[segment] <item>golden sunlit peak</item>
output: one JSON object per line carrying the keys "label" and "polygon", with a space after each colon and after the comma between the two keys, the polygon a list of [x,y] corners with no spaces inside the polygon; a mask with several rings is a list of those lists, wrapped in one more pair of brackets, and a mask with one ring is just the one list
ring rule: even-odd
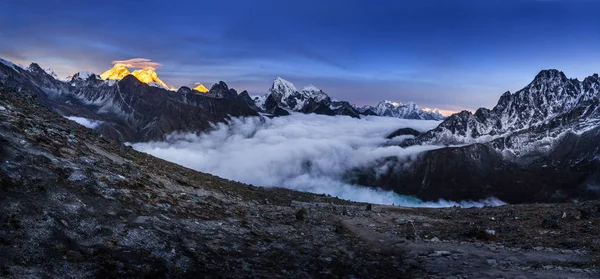
{"label": "golden sunlit peak", "polygon": [[[99,76],[104,80],[120,80],[131,74],[137,78],[140,81],[149,85],[163,88],[169,90],[173,90],[159,79],[155,71],[155,69],[162,65],[159,63],[153,62],[149,59],[143,58],[133,58],[131,59],[113,61],[114,67]],[[142,69],[130,72],[128,68],[135,68]]]}
{"label": "golden sunlit peak", "polygon": [[124,78],[126,76],[130,74],[130,71],[128,70],[126,65],[117,63],[113,67],[102,74],[99,76],[104,80],[120,80]]}
{"label": "golden sunlit peak", "polygon": [[398,107],[400,104],[401,103],[395,102],[391,102],[391,103],[394,107]]}
{"label": "golden sunlit peak", "polygon": [[203,93],[207,93],[209,91],[204,85],[200,83],[196,83],[197,86],[194,88],[193,89],[193,90]]}
{"label": "golden sunlit peak", "polygon": [[147,84],[152,85],[158,85],[158,87],[161,87],[165,89],[169,89],[169,88],[163,81],[159,79],[156,73],[153,68],[148,67],[141,70],[136,70],[131,73],[134,76],[140,81]]}

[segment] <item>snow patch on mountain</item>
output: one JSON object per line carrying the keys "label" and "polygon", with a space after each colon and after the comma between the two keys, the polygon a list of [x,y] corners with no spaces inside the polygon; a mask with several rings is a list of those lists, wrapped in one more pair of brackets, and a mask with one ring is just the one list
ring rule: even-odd
{"label": "snow patch on mountain", "polygon": [[47,68],[43,70],[49,75],[53,77],[54,79],[59,80],[60,80],[60,79],[53,69],[51,68]]}

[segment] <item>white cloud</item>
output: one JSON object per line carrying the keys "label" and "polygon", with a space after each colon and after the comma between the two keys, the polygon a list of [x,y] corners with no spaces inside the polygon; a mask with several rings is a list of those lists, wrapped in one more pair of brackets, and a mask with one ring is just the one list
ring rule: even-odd
{"label": "white cloud", "polygon": [[116,65],[123,65],[128,68],[133,68],[152,69],[154,70],[162,66],[162,64],[156,62],[152,62],[150,59],[144,58],[130,58],[132,59],[112,61],[114,62],[111,62]]}
{"label": "white cloud", "polygon": [[[193,133],[169,135],[166,142],[137,143],[132,146],[136,149],[199,171],[206,172],[230,179],[261,186],[279,186],[292,189],[317,193],[324,193],[346,199],[382,204],[391,204],[411,206],[450,206],[459,204],[450,202],[430,203],[423,203],[414,198],[399,195],[393,192],[347,184],[341,178],[348,171],[387,156],[411,157],[423,151],[439,148],[439,146],[416,146],[405,148],[394,146],[385,146],[387,135],[399,128],[408,127],[423,131],[433,128],[440,123],[435,121],[409,120],[381,117],[367,117],[363,119],[356,119],[345,116],[329,116],[294,114],[290,116],[267,119],[257,117],[233,119],[229,125],[219,124],[214,131],[197,136]],[[473,202],[463,206],[480,205]]]}
{"label": "white cloud", "polygon": [[94,129],[101,125],[104,122],[102,121],[96,120],[80,117],[72,116],[68,116],[67,119],[74,121],[81,125],[91,129]]}

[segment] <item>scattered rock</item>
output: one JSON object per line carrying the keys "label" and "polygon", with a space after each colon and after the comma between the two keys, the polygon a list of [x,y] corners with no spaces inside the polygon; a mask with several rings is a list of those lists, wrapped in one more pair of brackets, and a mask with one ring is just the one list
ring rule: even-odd
{"label": "scattered rock", "polygon": [[302,209],[298,210],[295,215],[297,220],[301,220],[299,221],[305,220],[305,219],[307,212],[303,207]]}
{"label": "scattered rock", "polygon": [[413,222],[412,221],[408,221],[405,226],[405,235],[407,239],[414,239],[418,238],[418,236]]}
{"label": "scattered rock", "polygon": [[419,266],[419,262],[413,259],[406,259],[404,263],[410,267],[414,268]]}
{"label": "scattered rock", "polygon": [[372,209],[372,205],[371,204],[367,204],[366,207],[366,211],[371,211]]}
{"label": "scattered rock", "polygon": [[505,261],[511,264],[516,264],[522,262],[515,257],[509,257],[505,259]]}
{"label": "scattered rock", "polygon": [[547,218],[543,220],[542,225],[544,228],[548,228],[557,229],[559,228],[559,220],[554,218]]}
{"label": "scattered rock", "polygon": [[79,262],[83,260],[83,256],[78,252],[77,251],[69,250],[66,254],[66,259],[71,262]]}
{"label": "scattered rock", "polygon": [[448,256],[451,255],[451,252],[447,251],[435,251],[427,256],[432,257]]}

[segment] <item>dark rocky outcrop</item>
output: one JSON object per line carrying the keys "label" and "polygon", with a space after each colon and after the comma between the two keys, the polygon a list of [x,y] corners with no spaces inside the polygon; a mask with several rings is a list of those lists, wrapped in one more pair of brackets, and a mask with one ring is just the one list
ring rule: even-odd
{"label": "dark rocky outcrop", "polygon": [[246,90],[243,90],[236,98],[236,99],[247,105],[249,107],[256,111],[259,111],[259,109],[254,101]]}
{"label": "dark rocky outcrop", "polygon": [[266,99],[264,103],[264,111],[272,115],[277,116],[283,116],[290,115],[290,113],[286,110],[280,107],[278,103],[272,95],[269,95]]}
{"label": "dark rocky outcrop", "polygon": [[230,99],[234,99],[238,96],[237,92],[233,89],[230,89],[225,82],[221,81],[212,86],[208,93],[204,93],[209,97],[216,98]]}
{"label": "dark rocky outcrop", "polygon": [[392,133],[385,138],[390,139],[391,139],[398,136],[408,135],[417,137],[417,136],[421,135],[421,132],[411,128],[400,128]]}
{"label": "dark rocky outcrop", "polygon": [[360,118],[360,113],[349,103],[345,101],[333,101],[331,105],[332,112],[336,115],[345,115],[350,116],[354,118]]}

